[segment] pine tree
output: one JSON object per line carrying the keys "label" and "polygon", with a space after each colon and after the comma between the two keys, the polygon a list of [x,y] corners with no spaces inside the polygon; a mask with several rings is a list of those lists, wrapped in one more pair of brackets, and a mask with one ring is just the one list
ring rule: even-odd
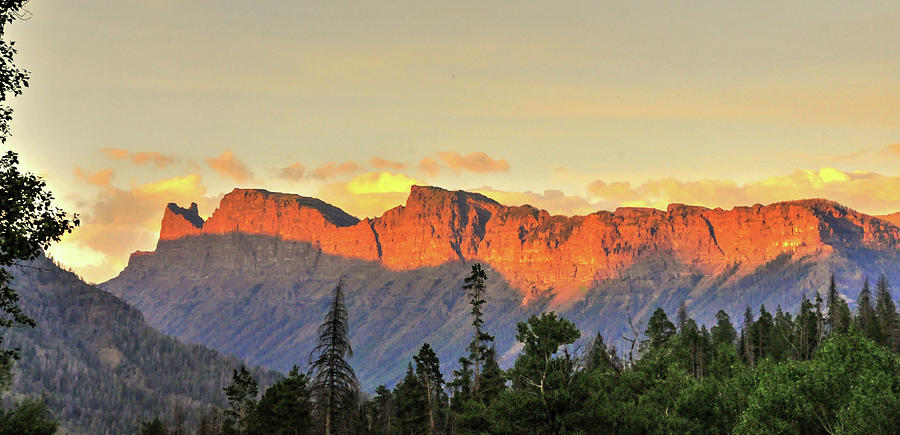
{"label": "pine tree", "polygon": [[602,334],[599,331],[591,343],[589,350],[585,356],[584,369],[589,372],[596,370],[612,370],[617,372],[621,369],[616,364],[614,355],[610,354],[609,349],[603,338]]}
{"label": "pine tree", "polygon": [[834,275],[831,275],[827,297],[827,310],[826,327],[827,331],[830,335],[847,333],[850,326],[851,317],[849,312],[849,308],[846,302],[841,298],[836,285]]}
{"label": "pine tree", "polygon": [[483,330],[483,306],[486,302],[485,295],[485,282],[488,277],[479,263],[475,263],[469,276],[465,278],[463,288],[467,293],[470,299],[473,330],[473,338],[469,346],[469,360],[473,369],[473,378],[472,393],[475,398],[480,398],[479,393],[481,385],[481,373],[486,361],[486,354],[495,338]]}
{"label": "pine tree", "polygon": [[877,323],[881,332],[881,343],[890,347],[896,351],[900,345],[900,331],[898,331],[898,316],[895,305],[891,297],[889,290],[889,285],[886,276],[881,275],[876,285],[876,293],[875,314]]}
{"label": "pine tree", "polygon": [[795,346],[799,354],[798,358],[802,360],[807,360],[811,359],[816,349],[818,337],[818,325],[817,316],[814,310],[814,306],[810,300],[803,295],[801,302],[799,311],[797,315],[795,324],[796,332],[794,335],[796,342]]}
{"label": "pine tree", "polygon": [[299,372],[299,368],[295,365],[286,377],[266,389],[256,408],[256,417],[254,422],[258,432],[285,435],[305,433],[305,429],[312,427],[311,403],[307,376]]}
{"label": "pine tree", "polygon": [[224,413],[223,433],[227,434],[248,434],[254,423],[254,416],[257,404],[258,388],[258,383],[243,365],[239,370],[233,370],[232,383],[224,389],[229,406]]}
{"label": "pine tree", "polygon": [[817,290],[815,300],[815,308],[816,330],[816,348],[821,347],[823,341],[825,336],[825,319],[824,314],[822,308],[823,301],[820,293]]}
{"label": "pine tree", "polygon": [[378,434],[392,434],[395,430],[395,423],[394,419],[395,411],[395,407],[394,398],[392,392],[383,385],[379,385],[375,390],[374,406],[373,413],[373,420],[374,432]]}
{"label": "pine tree", "polygon": [[727,343],[727,344],[734,345],[737,338],[737,333],[727,313],[720,309],[716,314],[717,323],[711,329],[712,342],[716,346]]}
{"label": "pine tree", "polygon": [[686,306],[686,301],[682,300],[679,307],[677,314],[678,329],[679,333],[684,333],[684,329],[689,318],[688,317]]}
{"label": "pine tree", "polygon": [[742,354],[743,358],[751,367],[755,367],[755,353],[753,335],[753,329],[754,321],[752,312],[749,306],[745,310],[743,326],[741,330]]}
{"label": "pine tree", "polygon": [[866,279],[862,290],[859,295],[857,303],[857,317],[856,321],[858,329],[863,332],[866,336],[876,341],[880,340],[881,334],[872,301],[871,292],[868,279]]}
{"label": "pine tree", "polygon": [[[794,344],[794,324],[790,314],[785,313],[778,304],[774,318],[771,339],[770,354],[775,362],[779,362],[789,358],[792,354],[791,350]],[[799,358],[799,354],[795,356]]]}
{"label": "pine tree", "polygon": [[755,355],[757,360],[765,358],[770,354],[771,336],[773,325],[773,319],[771,314],[766,309],[763,304],[760,309],[760,314],[754,325],[753,332],[754,337]]}
{"label": "pine tree", "polygon": [[428,435],[434,435],[437,425],[436,421],[439,417],[438,414],[443,407],[442,402],[444,380],[440,371],[440,365],[438,357],[428,343],[424,343],[417,355],[413,356],[416,366],[416,374],[420,383],[423,387],[424,399],[427,405],[428,415]]}
{"label": "pine tree", "polygon": [[643,344],[651,349],[656,349],[669,340],[676,332],[675,326],[668,318],[665,312],[662,308],[657,308],[651,316],[644,334],[649,338]]}
{"label": "pine tree", "polygon": [[826,326],[829,332],[834,331],[838,316],[838,305],[839,295],[838,293],[834,275],[832,273],[830,279],[826,302],[827,312]]}
{"label": "pine tree", "polygon": [[409,362],[405,377],[395,388],[393,394],[395,398],[397,410],[398,425],[400,434],[421,434],[426,432],[429,426],[428,421],[428,410],[426,404],[423,400],[425,389],[416,375],[411,362]]}
{"label": "pine tree", "polygon": [[349,328],[341,281],[340,279],[334,291],[334,297],[324,322],[319,326],[317,343],[310,355],[310,364],[309,373],[312,380],[310,389],[319,415],[324,419],[325,435],[330,435],[342,412],[346,410],[347,404],[355,401],[358,384],[354,371],[345,358],[352,357],[353,353],[349,338]]}

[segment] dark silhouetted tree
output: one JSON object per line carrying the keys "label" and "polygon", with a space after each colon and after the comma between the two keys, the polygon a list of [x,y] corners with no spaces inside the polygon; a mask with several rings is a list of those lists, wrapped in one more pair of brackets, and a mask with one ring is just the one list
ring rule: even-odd
{"label": "dark silhouetted tree", "polygon": [[895,305],[890,295],[889,286],[886,276],[881,275],[876,285],[875,310],[876,321],[879,327],[880,333],[881,343],[891,348],[896,351],[900,345],[900,330],[898,330],[898,316]]}
{"label": "dark silhouetted tree", "polygon": [[428,429],[427,433],[431,435],[435,433],[441,413],[444,407],[444,396],[443,389],[444,381],[440,369],[440,365],[438,357],[428,343],[424,343],[417,354],[414,357],[416,368],[416,374],[422,387],[423,399],[427,405],[428,419]]}
{"label": "dark silhouetted tree", "polygon": [[486,274],[479,263],[474,263],[472,267],[471,274],[465,278],[463,288],[467,293],[470,299],[473,333],[473,338],[469,346],[469,360],[472,366],[473,378],[472,393],[477,397],[481,384],[481,371],[485,364],[485,356],[494,338],[483,329],[483,306],[486,302],[485,288]]}
{"label": "dark silhouetted tree", "polygon": [[416,375],[410,362],[407,369],[406,374],[402,381],[394,388],[394,395],[396,402],[399,432],[404,435],[409,434],[421,434],[426,432],[429,426],[428,419],[428,411],[426,403],[423,399],[425,388]]}
{"label": "dark silhouetted tree", "polygon": [[393,434],[396,429],[396,424],[394,416],[396,412],[395,405],[395,401],[392,392],[383,385],[379,385],[375,390],[375,396],[373,400],[373,429],[376,434]]}
{"label": "dark silhouetted tree", "polygon": [[873,304],[870,286],[867,278],[857,300],[857,313],[856,320],[857,328],[861,331],[868,337],[876,341],[880,341],[881,333],[876,316]]}
{"label": "dark silhouetted tree", "polygon": [[343,283],[340,279],[334,291],[334,297],[324,321],[319,327],[317,343],[310,356],[310,365],[309,372],[312,379],[310,390],[319,415],[324,421],[324,430],[326,435],[330,435],[335,424],[348,403],[354,401],[358,387],[358,382],[353,369],[347,361],[353,354],[349,336],[348,313],[345,305],[342,287]]}

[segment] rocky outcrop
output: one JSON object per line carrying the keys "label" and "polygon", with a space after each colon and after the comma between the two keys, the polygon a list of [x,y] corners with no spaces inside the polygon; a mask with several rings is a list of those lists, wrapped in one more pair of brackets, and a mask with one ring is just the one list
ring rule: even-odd
{"label": "rocky outcrop", "polygon": [[159,240],[171,240],[189,236],[193,236],[201,234],[204,223],[203,219],[199,216],[198,208],[196,203],[191,203],[190,207],[186,209],[180,207],[174,203],[169,203],[165,209],[162,221]]}
{"label": "rocky outcrop", "polygon": [[170,203],[165,212],[160,237],[160,247],[172,239],[198,235],[247,234],[272,236],[291,241],[308,242],[325,254],[377,262],[392,270],[407,270],[457,261],[481,261],[487,263],[527,296],[551,288],[563,300],[604,280],[615,279],[641,259],[664,257],[687,265],[704,274],[714,274],[733,267],[748,272],[785,254],[797,259],[831,254],[835,247],[896,250],[900,247],[900,229],[888,222],[868,216],[826,200],[804,200],[722,210],[673,203],[665,211],[645,208],[620,208],[613,212],[600,211],[586,216],[556,216],[529,206],[507,207],[484,196],[462,191],[449,191],[435,187],[413,186],[405,205],[388,210],[380,217],[361,221],[318,199],[258,190],[237,189],[226,195],[206,223],[197,215],[196,204],[185,210]]}

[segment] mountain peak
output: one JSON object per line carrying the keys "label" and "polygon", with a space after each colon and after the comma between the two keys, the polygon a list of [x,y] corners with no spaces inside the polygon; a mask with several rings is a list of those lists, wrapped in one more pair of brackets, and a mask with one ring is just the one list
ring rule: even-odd
{"label": "mountain peak", "polygon": [[303,196],[296,194],[273,192],[263,189],[246,189],[236,188],[231,192],[225,195],[221,201],[220,208],[227,206],[235,206],[242,208],[241,204],[253,206],[264,206],[269,205],[288,209],[311,208],[320,213],[323,218],[335,226],[342,227],[356,225],[360,220],[341,209],[317,198]]}
{"label": "mountain peak", "polygon": [[461,190],[451,191],[439,187],[433,186],[411,185],[410,192],[406,204],[407,207],[419,205],[421,206],[434,205],[440,203],[473,201],[479,203],[485,203],[495,205],[500,205],[498,202],[481,194]]}
{"label": "mountain peak", "polygon": [[192,202],[189,208],[183,208],[174,203],[168,203],[165,210],[161,225],[160,236],[160,240],[171,240],[187,236],[200,235],[205,221],[199,216],[197,204]]}

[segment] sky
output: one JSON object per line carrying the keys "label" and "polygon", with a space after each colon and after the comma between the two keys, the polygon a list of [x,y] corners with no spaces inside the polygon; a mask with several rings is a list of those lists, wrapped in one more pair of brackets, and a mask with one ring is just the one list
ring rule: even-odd
{"label": "sky", "polygon": [[31,72],[30,87],[13,102],[12,139],[5,145],[20,153],[23,167],[44,177],[62,207],[80,214],[82,225],[50,253],[93,283],[116,276],[134,250],[154,250],[165,203],[198,203],[203,217],[212,214],[221,196],[236,187],[254,187],[318,197],[359,217],[376,216],[404,202],[412,183],[478,191],[509,205],[529,203],[557,214],[583,214],[625,206],[665,207],[671,201],[722,208],[822,196],[874,215],[900,210],[900,1],[497,2],[183,1],[96,0],[91,2],[45,1],[27,3],[27,19],[14,23],[7,32],[18,48],[17,63]]}

